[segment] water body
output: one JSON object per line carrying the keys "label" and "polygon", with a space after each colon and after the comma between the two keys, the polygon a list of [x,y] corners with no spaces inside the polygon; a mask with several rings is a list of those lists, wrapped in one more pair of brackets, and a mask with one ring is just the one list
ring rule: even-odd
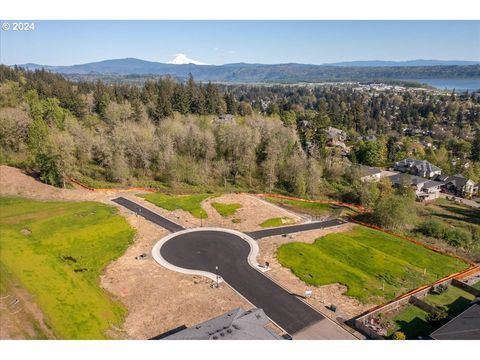
{"label": "water body", "polygon": [[440,90],[445,90],[443,89],[451,90],[455,89],[457,91],[476,91],[480,90],[480,79],[413,79],[413,81],[430,85]]}

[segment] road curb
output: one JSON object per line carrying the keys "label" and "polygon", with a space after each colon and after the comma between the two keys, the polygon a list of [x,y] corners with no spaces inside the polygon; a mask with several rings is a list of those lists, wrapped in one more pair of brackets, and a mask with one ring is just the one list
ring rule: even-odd
{"label": "road curb", "polygon": [[[161,256],[161,247],[168,241],[175,237],[188,233],[203,231],[213,231],[230,233],[239,237],[248,243],[250,247],[250,251],[247,260],[250,266],[263,273],[269,270],[269,269],[260,266],[256,260],[259,253],[259,247],[257,242],[249,236],[241,232],[234,230],[215,227],[206,227],[202,228],[187,229],[170,234],[164,237],[157,242],[152,249],[152,256],[157,263],[170,270],[186,274],[204,276],[214,281],[217,281],[217,275],[213,273],[205,271],[181,268],[170,263]],[[219,283],[224,281],[221,276],[218,276]]]}

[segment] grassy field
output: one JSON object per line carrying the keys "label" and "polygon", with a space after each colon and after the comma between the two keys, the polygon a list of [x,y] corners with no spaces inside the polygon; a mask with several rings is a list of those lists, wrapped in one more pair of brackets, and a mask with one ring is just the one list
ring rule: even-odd
{"label": "grassy field", "polygon": [[[417,203],[417,212],[421,221],[436,220],[446,225],[451,229],[461,229],[473,233],[480,234],[480,209],[476,209],[444,199],[436,199],[434,203],[428,204]],[[480,241],[474,239],[473,243],[468,246],[461,254],[463,256],[475,261],[480,261]],[[445,240],[441,240],[424,236],[417,232],[410,234],[422,240],[441,246],[446,244]]]}
{"label": "grassy field", "polygon": [[435,306],[440,309],[447,311],[450,316],[454,317],[461,313],[468,307],[470,302],[474,299],[473,295],[457,287],[453,286],[449,286],[448,290],[440,294],[429,294],[425,297],[422,300],[431,305]]}
{"label": "grassy field", "polygon": [[406,336],[407,339],[411,340],[416,339],[420,336],[424,337],[428,335],[436,329],[432,327],[426,322],[427,316],[427,312],[411,304],[407,304],[396,316],[392,317],[393,325],[388,331],[387,336],[391,336],[394,332],[399,331],[403,332]]}
{"label": "grassy field", "polygon": [[284,199],[280,198],[272,197],[263,197],[263,199],[280,206],[295,212],[308,214],[314,216],[321,216],[338,215],[342,212],[342,208],[337,208],[333,207],[329,204],[323,203],[314,203],[297,200]]}
{"label": "grassy field", "polygon": [[473,288],[480,290],[480,281],[472,285]]}
{"label": "grassy field", "polygon": [[214,197],[214,195],[208,194],[184,195],[170,195],[158,192],[149,194],[139,195],[146,200],[161,208],[171,211],[179,209],[183,210],[188,212],[197,218],[207,218],[207,214],[205,210],[201,207],[201,203],[206,199],[210,197]]}
{"label": "grassy field", "polygon": [[237,203],[227,204],[214,202],[211,204],[215,209],[221,216],[226,217],[233,216],[236,212],[238,209],[242,207],[242,205]]}
{"label": "grassy field", "polygon": [[442,220],[451,225],[458,227],[468,228],[472,226],[476,227],[480,227],[480,209],[473,208],[444,199],[436,199],[434,203],[426,205],[418,204],[418,208],[421,215],[435,218],[438,220]]}
{"label": "grassy field", "polygon": [[[2,235],[0,239],[0,264],[9,272],[3,271],[2,275],[11,274],[31,293],[46,316],[49,324],[57,337],[64,339],[101,339],[106,337],[105,332],[111,325],[120,325],[126,313],[126,309],[119,303],[113,300],[99,285],[99,276],[106,265],[123,254],[133,238],[134,232],[122,216],[117,215],[117,208],[93,202],[45,202],[16,198],[0,198],[0,226]],[[5,290],[3,283],[0,289]]]}
{"label": "grassy field", "polygon": [[334,283],[344,284],[347,288],[346,295],[356,298],[364,303],[381,303],[407,292],[420,286],[431,283],[445,276],[468,268],[468,264],[449,256],[437,253],[423,247],[391,235],[372,229],[356,225],[352,231],[340,233],[333,233],[318,239],[312,244],[294,242],[282,245],[278,250],[277,256],[280,263],[284,266],[290,268],[295,275],[308,284],[317,286]]}
{"label": "grassy field", "polygon": [[293,224],[294,220],[288,217],[278,217],[274,218],[268,219],[260,224],[259,225],[264,228],[275,227]]}

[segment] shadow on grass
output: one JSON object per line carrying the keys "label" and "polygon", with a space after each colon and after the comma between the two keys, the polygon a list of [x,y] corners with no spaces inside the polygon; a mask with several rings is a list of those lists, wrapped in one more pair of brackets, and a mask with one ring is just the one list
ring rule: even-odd
{"label": "shadow on grass", "polygon": [[395,321],[399,328],[398,331],[403,332],[408,340],[414,340],[419,338],[417,337],[427,337],[430,333],[436,330],[431,326],[424,320],[416,316],[413,320],[409,321],[399,320]]}
{"label": "shadow on grass", "polygon": [[460,221],[467,223],[480,225],[480,210],[475,209],[461,208],[449,205],[436,205],[446,211],[451,212],[449,213],[457,214],[457,216],[448,214],[444,214],[436,212],[431,215],[439,217],[443,218]]}
{"label": "shadow on grass", "polygon": [[442,308],[447,312],[450,317],[455,317],[461,313],[468,308],[471,301],[468,299],[464,297],[460,297],[456,299],[456,300],[449,304],[443,305]]}

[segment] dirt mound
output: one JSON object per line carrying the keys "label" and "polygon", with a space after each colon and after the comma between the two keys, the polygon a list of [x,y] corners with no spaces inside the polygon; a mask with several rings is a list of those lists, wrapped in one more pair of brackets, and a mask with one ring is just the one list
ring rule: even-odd
{"label": "dirt mound", "polygon": [[30,176],[20,169],[3,165],[0,168],[0,196],[18,196],[42,200],[69,200],[73,201],[86,200],[95,200],[100,201],[105,200],[105,194],[97,193],[81,189],[61,189],[45,184]]}

